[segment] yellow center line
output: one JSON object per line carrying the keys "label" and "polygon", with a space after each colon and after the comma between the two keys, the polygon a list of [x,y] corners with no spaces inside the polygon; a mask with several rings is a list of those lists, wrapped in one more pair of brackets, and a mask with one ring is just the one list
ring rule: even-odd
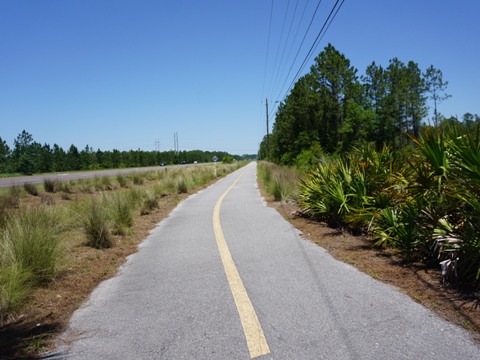
{"label": "yellow center line", "polygon": [[253,358],[271,353],[265,337],[261,326],[255,311],[244,286],[234,262],[225,239],[220,223],[220,208],[223,201],[226,196],[234,187],[245,172],[245,170],[222,195],[218,200],[215,206],[213,214],[213,225],[216,241],[227,278],[239,315],[245,335],[248,348],[250,353],[250,357]]}

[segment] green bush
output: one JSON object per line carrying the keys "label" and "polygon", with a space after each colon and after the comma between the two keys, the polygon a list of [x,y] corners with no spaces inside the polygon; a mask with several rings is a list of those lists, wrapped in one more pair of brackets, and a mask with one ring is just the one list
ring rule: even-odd
{"label": "green bush", "polygon": [[234,158],[233,157],[229,155],[225,155],[222,160],[222,163],[227,164],[232,164],[234,162]]}

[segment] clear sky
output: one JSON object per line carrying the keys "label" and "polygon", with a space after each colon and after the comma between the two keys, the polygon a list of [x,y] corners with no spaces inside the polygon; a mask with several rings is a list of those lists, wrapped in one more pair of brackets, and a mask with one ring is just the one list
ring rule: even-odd
{"label": "clear sky", "polygon": [[[0,0],[0,137],[13,147],[13,140],[24,129],[33,135],[35,141],[52,145],[56,143],[67,150],[71,143],[82,149],[87,145],[104,150],[155,150],[155,141],[159,141],[161,150],[173,149],[173,132],[178,132],[180,150],[223,150],[233,154],[256,153],[265,131],[265,97],[272,103],[283,98],[282,83],[289,85],[331,10],[336,0],[323,0],[302,48],[300,44],[317,4],[317,0],[273,0],[260,0]],[[403,62],[416,61],[423,71],[431,64],[442,70],[444,79],[449,81],[448,93],[453,97],[438,106],[441,114],[462,116],[466,112],[480,114],[480,31],[478,26],[480,0],[346,0],[316,50],[316,56],[329,41],[352,62],[360,76],[372,61],[387,67],[389,59],[397,57]],[[312,57],[301,74],[308,72]],[[299,48],[297,60],[292,62]]]}

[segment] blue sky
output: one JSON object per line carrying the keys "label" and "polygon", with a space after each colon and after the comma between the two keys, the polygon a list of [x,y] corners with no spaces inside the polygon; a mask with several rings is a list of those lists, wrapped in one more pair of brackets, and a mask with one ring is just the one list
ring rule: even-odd
{"label": "blue sky", "polygon": [[[282,98],[281,84],[290,83],[334,4],[335,0],[323,0],[295,64],[293,60],[317,4],[318,0],[274,0],[270,27],[271,0],[148,0],[0,0],[0,135],[11,147],[16,136],[24,129],[31,133],[37,142],[59,145],[66,149],[72,144],[82,149],[87,145],[104,150],[155,149],[155,142],[159,139],[161,150],[173,149],[173,132],[178,132],[180,149],[223,150],[235,154],[256,153],[265,130],[265,97],[271,103]],[[447,0],[346,0],[315,52],[316,56],[329,41],[350,59],[361,75],[372,61],[387,67],[389,59],[397,57],[403,62],[416,61],[423,70],[432,64],[442,70],[444,79],[449,81],[448,93],[453,97],[438,106],[441,114],[462,116],[466,112],[479,114],[480,46],[478,23],[480,0],[451,1]],[[308,72],[313,56],[302,73]],[[293,63],[292,73],[287,78],[288,70]],[[300,20],[304,8],[304,19]]]}

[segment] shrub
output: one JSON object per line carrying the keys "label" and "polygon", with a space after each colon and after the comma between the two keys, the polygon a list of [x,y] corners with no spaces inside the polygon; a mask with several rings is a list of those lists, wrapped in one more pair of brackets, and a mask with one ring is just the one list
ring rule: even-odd
{"label": "shrub", "polygon": [[222,160],[222,163],[226,164],[230,164],[234,162],[234,158],[233,157],[229,155],[225,155]]}

